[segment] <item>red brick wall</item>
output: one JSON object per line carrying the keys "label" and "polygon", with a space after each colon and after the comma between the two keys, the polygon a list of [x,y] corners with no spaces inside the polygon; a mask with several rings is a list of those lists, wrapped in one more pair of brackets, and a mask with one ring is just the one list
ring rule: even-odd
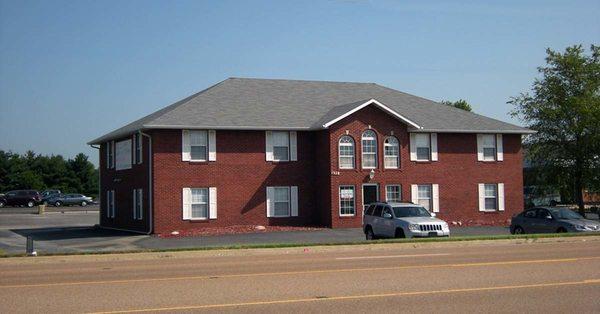
{"label": "red brick wall", "polygon": [[[142,164],[132,164],[132,168],[123,170],[107,169],[106,150],[106,145],[102,144],[100,150],[99,166],[100,172],[100,226],[124,229],[142,232],[147,232],[149,229],[149,182],[148,178],[149,160],[149,140],[143,136],[143,155]],[[133,220],[133,189],[139,189],[143,189],[143,220]],[[115,205],[116,209],[114,218],[107,218],[107,203],[106,196],[107,190],[115,190]],[[115,142],[133,138],[130,136],[115,141]]]}
{"label": "red brick wall", "polygon": [[[286,162],[266,162],[265,157],[265,131],[237,131],[217,130],[216,135],[217,160],[213,162],[185,162],[181,160],[181,130],[157,130],[152,133],[154,144],[154,173],[155,185],[154,189],[155,229],[156,233],[169,233],[173,231],[183,231],[196,228],[237,225],[313,225],[319,222],[314,193],[314,168],[316,156],[313,143],[317,132],[297,132],[298,161]],[[183,187],[217,187],[217,219],[204,221],[183,221],[182,216],[182,191]],[[299,216],[286,218],[266,218],[266,186],[299,186]]]}
{"label": "red brick wall", "polygon": [[[410,184],[439,184],[440,210],[437,216],[450,222],[454,221],[469,225],[480,224],[505,224],[510,217],[523,209],[523,193],[521,139],[520,135],[503,135],[504,161],[490,163],[477,161],[477,153],[476,134],[438,134],[438,161],[421,163],[410,161],[409,138],[405,125],[376,107],[369,106],[330,126],[330,172],[338,171],[340,175],[331,175],[331,211],[332,227],[357,227],[361,225],[362,213],[362,183],[379,183],[379,198],[385,201],[385,184],[402,184],[402,199],[411,200]],[[478,207],[478,183],[505,183],[505,212],[479,212]],[[361,134],[370,126],[378,135],[378,166],[373,180],[369,180],[369,170],[361,170]],[[347,132],[355,139],[356,169],[346,170],[338,169],[338,139]],[[383,169],[383,139],[392,133],[400,140],[401,165],[399,169]],[[339,185],[354,185],[356,190],[356,215],[352,217],[339,217],[338,191]]]}

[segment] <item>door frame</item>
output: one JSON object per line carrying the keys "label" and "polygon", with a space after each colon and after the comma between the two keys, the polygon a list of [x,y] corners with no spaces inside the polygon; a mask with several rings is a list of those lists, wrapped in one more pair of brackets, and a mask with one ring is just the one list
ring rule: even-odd
{"label": "door frame", "polygon": [[361,202],[363,206],[362,207],[362,211],[364,216],[365,206],[366,204],[364,203],[365,199],[364,187],[367,186],[375,186],[376,188],[376,201],[379,201],[380,197],[379,192],[380,194],[379,188],[379,184],[377,183],[363,183],[361,186],[362,199]]}

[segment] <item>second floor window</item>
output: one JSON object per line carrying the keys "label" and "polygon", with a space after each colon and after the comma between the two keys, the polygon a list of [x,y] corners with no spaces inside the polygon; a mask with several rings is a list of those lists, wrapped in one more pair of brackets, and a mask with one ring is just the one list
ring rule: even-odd
{"label": "second floor window", "polygon": [[431,156],[430,149],[431,145],[430,144],[430,135],[425,133],[426,134],[416,134],[415,137],[416,146],[417,160],[420,161],[425,161],[430,159],[430,154]]}
{"label": "second floor window", "polygon": [[496,136],[493,134],[483,134],[482,137],[483,155],[483,159],[486,161],[492,161],[496,160]]}
{"label": "second floor window", "polygon": [[377,141],[375,132],[371,130],[366,130],[362,135],[362,168],[367,169],[373,169],[377,167]]}
{"label": "second floor window", "polygon": [[272,134],[273,138],[273,161],[289,161],[289,132],[274,131]]}
{"label": "second floor window", "polygon": [[190,156],[192,161],[207,161],[207,142],[208,144],[207,136],[207,132],[203,130],[195,130],[190,132]]}
{"label": "second floor window", "polygon": [[386,138],[384,145],[384,167],[392,169],[399,168],[399,142],[394,136]]}
{"label": "second floor window", "polygon": [[342,136],[339,141],[339,168],[344,169],[354,169],[354,143],[353,139],[349,136]]}

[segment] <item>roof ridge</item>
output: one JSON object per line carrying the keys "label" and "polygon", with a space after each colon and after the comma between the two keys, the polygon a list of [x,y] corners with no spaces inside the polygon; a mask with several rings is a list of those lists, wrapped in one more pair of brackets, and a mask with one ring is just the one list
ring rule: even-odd
{"label": "roof ridge", "polygon": [[304,82],[325,83],[348,84],[368,84],[377,85],[376,83],[372,82],[359,82],[343,81],[321,80],[305,80],[295,79],[273,78],[267,78],[247,77],[229,77],[228,79],[252,80],[273,81],[277,81],[300,82]]}

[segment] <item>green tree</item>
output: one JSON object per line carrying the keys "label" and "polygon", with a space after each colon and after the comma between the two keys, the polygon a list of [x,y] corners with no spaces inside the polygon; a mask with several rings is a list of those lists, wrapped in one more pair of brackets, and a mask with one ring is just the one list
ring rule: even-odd
{"label": "green tree", "polygon": [[515,106],[511,114],[521,119],[530,128],[538,132],[527,137],[525,143],[528,153],[528,157],[534,165],[547,170],[558,184],[572,184],[573,196],[582,214],[584,210],[583,188],[597,188],[600,183],[598,176],[600,172],[600,47],[591,45],[591,54],[587,55],[581,45],[569,47],[562,53],[547,49],[546,65],[538,68],[541,77],[534,80],[531,93],[523,93],[510,99],[509,103]]}
{"label": "green tree", "polygon": [[451,106],[467,111],[472,112],[472,108],[471,105],[465,100],[461,99],[460,100],[453,102],[445,100],[440,102],[443,104]]}

